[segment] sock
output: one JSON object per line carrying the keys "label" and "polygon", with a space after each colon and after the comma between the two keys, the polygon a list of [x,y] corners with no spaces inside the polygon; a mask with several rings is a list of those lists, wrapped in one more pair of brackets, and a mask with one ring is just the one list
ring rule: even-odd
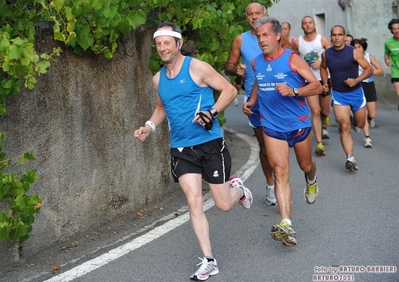
{"label": "sock", "polygon": [[370,138],[369,134],[368,136],[365,136],[365,138]]}
{"label": "sock", "polygon": [[206,258],[208,262],[213,261],[215,260],[213,256],[205,256],[205,258]]}
{"label": "sock", "polygon": [[291,220],[289,219],[282,219],[281,222],[283,222],[291,226],[292,224]]}
{"label": "sock", "polygon": [[274,190],[274,185],[268,185],[267,183],[266,188],[269,189]]}
{"label": "sock", "polygon": [[315,174],[315,176],[313,180],[309,180],[308,176],[306,175],[307,182],[312,185],[315,183],[317,178]]}

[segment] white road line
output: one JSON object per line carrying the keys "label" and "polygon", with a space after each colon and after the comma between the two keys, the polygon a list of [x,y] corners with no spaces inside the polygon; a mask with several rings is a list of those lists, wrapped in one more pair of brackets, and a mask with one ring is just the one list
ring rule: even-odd
{"label": "white road line", "polygon": [[[143,235],[108,252],[60,274],[49,279],[43,282],[64,282],[71,281],[105,265],[134,250],[141,247],[150,242],[156,239],[189,221],[189,213],[187,212],[179,216],[154,229]],[[250,155],[248,161],[234,174],[240,177],[244,181],[251,175],[256,168],[259,162],[259,147],[254,139],[244,134],[240,134],[229,128],[224,129],[234,134],[248,143],[250,150],[247,151]],[[214,206],[214,202],[211,197],[204,202],[204,212]]]}

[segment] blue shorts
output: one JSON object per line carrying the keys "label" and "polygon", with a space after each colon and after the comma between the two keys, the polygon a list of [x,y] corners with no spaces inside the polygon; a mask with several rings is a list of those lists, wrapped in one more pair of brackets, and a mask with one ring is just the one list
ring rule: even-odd
{"label": "blue shorts", "polygon": [[305,140],[311,132],[312,127],[308,127],[300,129],[299,129],[289,132],[281,132],[275,131],[271,129],[267,129],[266,127],[262,126],[262,131],[268,136],[277,139],[287,141],[289,147],[293,147],[295,144],[301,142]]}
{"label": "blue shorts", "polygon": [[353,112],[354,111],[355,112],[362,108],[366,105],[366,99],[362,87],[361,87],[349,92],[339,92],[335,90],[332,90],[332,105],[345,106],[350,106]]}

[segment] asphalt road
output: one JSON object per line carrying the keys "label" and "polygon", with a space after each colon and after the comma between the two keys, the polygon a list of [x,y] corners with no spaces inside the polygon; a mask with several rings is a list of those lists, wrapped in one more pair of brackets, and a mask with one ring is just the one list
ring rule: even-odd
{"label": "asphalt road", "polygon": [[[255,139],[245,117],[241,112],[242,96],[238,107],[231,105],[226,111],[226,139],[233,156],[233,171],[245,178],[245,185],[253,191],[254,203],[250,211],[236,205],[229,213],[223,213],[215,208],[209,194],[205,190],[205,207],[210,226],[214,255],[218,262],[220,273],[207,280],[212,282],[227,281],[382,281],[399,282],[399,248],[397,242],[399,206],[398,176],[399,172],[399,113],[395,105],[379,105],[375,128],[371,128],[372,149],[363,148],[363,134],[352,132],[355,147],[354,154],[359,166],[359,172],[351,173],[344,168],[345,156],[340,145],[338,128],[335,122],[329,127],[330,137],[326,142],[327,155],[322,157],[315,156],[320,193],[314,205],[307,205],[303,196],[305,181],[292,150],[290,180],[293,193],[292,216],[293,226],[297,233],[298,246],[287,247],[269,237],[271,226],[280,221],[278,207],[264,205],[265,181],[258,163]],[[31,258],[20,265],[1,275],[0,281],[77,281],[81,282],[120,281],[189,281],[189,277],[195,270],[201,254],[188,219],[181,192],[177,192],[149,212],[147,217],[132,222],[130,217],[83,238],[75,238],[79,244],[45,252],[35,260]],[[52,264],[60,263],[60,270],[52,270]]]}

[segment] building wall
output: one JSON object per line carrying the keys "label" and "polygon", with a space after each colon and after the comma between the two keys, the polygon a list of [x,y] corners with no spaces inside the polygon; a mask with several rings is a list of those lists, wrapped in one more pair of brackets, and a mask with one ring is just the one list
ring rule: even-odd
{"label": "building wall", "polygon": [[[268,10],[269,15],[277,18],[281,22],[286,21],[290,22],[292,29],[291,34],[295,36],[302,35],[301,22],[302,18],[307,15],[311,16],[315,19],[317,32],[321,34],[329,39],[330,31],[331,27],[337,24],[344,26],[347,32],[351,34],[356,38],[364,37],[368,39],[368,50],[378,61],[383,68],[385,73],[384,75],[375,77],[375,81],[377,89],[379,102],[398,104],[398,99],[396,93],[390,79],[390,68],[387,67],[383,59],[384,49],[384,43],[386,39],[392,36],[387,26],[392,17],[392,0],[351,0],[351,6],[348,5],[348,0],[343,0],[345,7],[344,11],[338,4],[338,0],[281,0]],[[323,24],[323,13],[324,15],[324,27]]]}
{"label": "building wall", "polygon": [[[36,215],[36,219],[31,237],[24,243],[22,253],[25,257],[33,254],[42,249],[81,233],[86,233],[143,207],[148,203],[156,201],[177,188],[170,176],[169,133],[166,122],[142,144],[133,137],[134,130],[142,126],[150,116],[155,106],[151,80],[152,75],[146,66],[152,53],[152,32],[147,30],[138,30],[123,38],[113,59],[106,59],[101,55],[89,54],[81,57],[64,48],[60,57],[56,57],[46,74],[38,77],[38,83],[32,91],[24,89],[22,93],[8,100],[6,116],[0,117],[1,130],[4,134],[3,149],[9,157],[15,157],[26,151],[33,153],[37,160],[16,169],[25,171],[32,168],[36,170],[39,178],[29,192],[39,194],[43,201],[40,213]],[[41,52],[49,52],[62,44],[53,40],[51,25],[45,24],[38,28],[37,41],[37,49]],[[9,253],[9,244],[0,244],[0,252],[11,256],[1,256],[0,263],[9,264],[9,260],[18,256]]]}

